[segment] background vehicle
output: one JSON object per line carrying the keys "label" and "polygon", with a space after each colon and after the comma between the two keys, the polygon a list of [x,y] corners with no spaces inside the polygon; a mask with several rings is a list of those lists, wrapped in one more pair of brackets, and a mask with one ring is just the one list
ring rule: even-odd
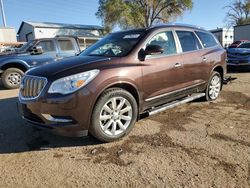
{"label": "background vehicle", "polygon": [[78,55],[80,52],[79,42],[78,44],[77,38],[71,37],[57,37],[53,38],[48,38],[33,40],[23,45],[21,48],[17,49],[13,52],[5,53],[0,56],[0,74],[3,85],[7,88],[10,89],[18,88],[19,87],[22,75],[29,69],[38,66],[52,62],[52,61],[61,59],[66,57]]}
{"label": "background vehicle", "polygon": [[245,42],[238,46],[238,48],[233,48],[227,49],[227,53],[228,59],[227,64],[229,69],[234,68],[242,68],[246,70],[250,68],[250,42]]}
{"label": "background vehicle", "polygon": [[89,132],[101,141],[109,142],[120,138],[129,133],[141,115],[152,115],[167,109],[202,97],[209,101],[217,99],[222,87],[222,82],[226,69],[226,53],[211,33],[197,27],[181,25],[161,25],[144,29],[140,29],[114,33],[107,36],[87,49],[78,56],[64,59],[57,64],[50,64],[33,69],[27,72],[21,84],[19,98],[19,110],[23,118],[32,123],[64,135],[73,136],[85,136]]}
{"label": "background vehicle", "polygon": [[236,41],[231,44],[228,48],[237,48],[242,44],[246,42],[250,42],[247,40],[239,40],[241,41]]}

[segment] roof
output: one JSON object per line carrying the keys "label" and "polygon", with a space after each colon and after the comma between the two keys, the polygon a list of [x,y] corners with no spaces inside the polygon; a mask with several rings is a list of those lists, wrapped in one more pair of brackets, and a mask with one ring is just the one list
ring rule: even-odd
{"label": "roof", "polygon": [[236,27],[249,26],[250,26],[250,24],[243,24],[241,25],[237,25],[233,27]]}
{"label": "roof", "polygon": [[39,22],[27,21],[23,21],[21,24],[21,25],[17,33],[18,34],[19,34],[24,24],[27,24],[33,27],[38,28],[59,28],[76,29],[87,29],[92,30],[90,29],[95,30],[103,30],[103,27],[94,25],[88,25],[72,24],[59,23],[45,22]]}
{"label": "roof", "polygon": [[228,31],[233,31],[233,28],[219,28],[215,29],[209,31],[213,33],[225,31],[227,32]]}

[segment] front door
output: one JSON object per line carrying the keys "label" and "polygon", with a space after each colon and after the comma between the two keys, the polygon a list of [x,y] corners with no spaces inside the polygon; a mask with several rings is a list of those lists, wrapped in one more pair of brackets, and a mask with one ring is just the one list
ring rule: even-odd
{"label": "front door", "polygon": [[34,55],[32,56],[32,60],[35,64],[33,65],[38,66],[44,64],[50,63],[57,59],[57,52],[54,41],[52,40],[46,39],[38,42],[35,46],[41,46],[43,51],[43,53],[38,55]]}
{"label": "front door", "polygon": [[152,37],[146,45],[146,46],[151,45],[157,45],[161,46],[164,50],[163,54],[157,55],[146,56],[145,61],[142,62],[143,84],[144,96],[144,100],[149,103],[153,103],[164,100],[165,97],[173,91],[180,90],[183,86],[183,68],[182,63],[177,53],[177,49],[173,33],[172,31],[165,31],[158,33]]}

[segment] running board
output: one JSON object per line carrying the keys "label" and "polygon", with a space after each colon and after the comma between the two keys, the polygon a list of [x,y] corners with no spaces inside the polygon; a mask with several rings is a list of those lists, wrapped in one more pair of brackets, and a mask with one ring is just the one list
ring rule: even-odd
{"label": "running board", "polygon": [[185,98],[184,98],[181,100],[177,100],[170,103],[168,103],[162,106],[157,107],[149,111],[148,115],[153,115],[159,113],[168,109],[174,108],[175,107],[179,105],[187,103],[200,98],[205,96],[205,93],[197,93],[199,94],[194,94]]}

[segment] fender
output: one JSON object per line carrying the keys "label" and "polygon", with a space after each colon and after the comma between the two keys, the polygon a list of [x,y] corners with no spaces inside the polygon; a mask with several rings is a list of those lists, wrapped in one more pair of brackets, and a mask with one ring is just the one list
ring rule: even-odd
{"label": "fender", "polygon": [[1,61],[0,68],[1,70],[2,68],[2,67],[8,64],[14,64],[12,63],[16,64],[19,64],[23,66],[27,69],[31,68],[31,67],[26,61],[15,58],[11,59],[7,59],[2,62]]}

